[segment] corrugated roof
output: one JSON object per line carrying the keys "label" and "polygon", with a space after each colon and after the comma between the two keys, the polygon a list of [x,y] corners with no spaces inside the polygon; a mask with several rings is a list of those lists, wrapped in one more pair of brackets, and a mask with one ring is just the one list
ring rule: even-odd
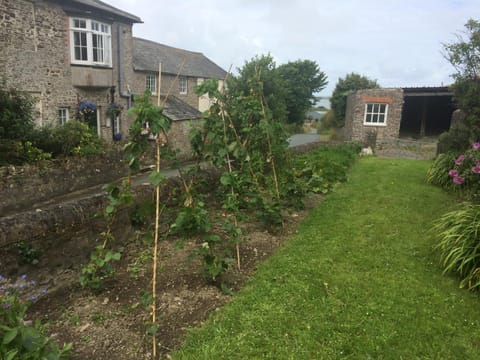
{"label": "corrugated roof", "polygon": [[133,54],[133,59],[134,69],[138,71],[143,71],[158,72],[159,63],[162,63],[162,73],[167,73],[177,75],[205,78],[212,78],[221,79],[225,78],[227,72],[217,65],[201,53],[176,48],[148,40],[137,38],[133,38],[134,49]]}
{"label": "corrugated roof", "polygon": [[86,8],[91,8],[95,10],[104,12],[115,16],[120,17],[133,23],[141,23],[143,22],[139,17],[119,9],[103,2],[98,0],[68,0],[64,1],[60,1],[64,4],[64,8],[71,11],[80,10],[84,10],[78,8],[78,4]]}

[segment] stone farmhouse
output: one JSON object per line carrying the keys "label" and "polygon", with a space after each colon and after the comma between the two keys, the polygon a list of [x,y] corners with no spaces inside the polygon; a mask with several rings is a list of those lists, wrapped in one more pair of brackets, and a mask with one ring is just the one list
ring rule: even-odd
{"label": "stone farmhouse", "polygon": [[378,144],[388,144],[400,138],[411,138],[416,139],[438,135],[450,128],[452,115],[456,108],[453,99],[453,95],[447,87],[419,87],[415,88],[387,88],[358,90],[348,95],[344,131],[345,140],[362,142],[374,146]]}
{"label": "stone farmhouse", "polygon": [[175,123],[182,123],[176,137],[185,132],[185,120],[198,119],[208,106],[208,99],[195,95],[194,86],[207,78],[224,79],[226,72],[201,54],[179,49],[132,37],[132,25],[143,22],[140,18],[98,0],[1,0],[0,5],[0,80],[17,89],[31,94],[36,102],[36,125],[63,124],[71,119],[84,117],[97,131],[98,135],[109,141],[118,137],[117,133],[126,136],[131,120],[127,115],[127,110],[133,105],[134,95],[140,95],[147,87],[156,96],[158,77],[158,64],[163,63],[161,93],[164,100],[169,93],[167,103],[163,102],[165,114]]}

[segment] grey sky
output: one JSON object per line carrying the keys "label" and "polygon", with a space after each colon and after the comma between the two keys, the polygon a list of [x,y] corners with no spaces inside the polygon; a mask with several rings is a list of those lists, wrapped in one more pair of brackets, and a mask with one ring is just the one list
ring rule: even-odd
{"label": "grey sky", "polygon": [[150,0],[103,0],[111,5],[139,16],[145,23],[134,25],[134,36],[193,51],[201,52],[227,71],[231,66],[233,72],[256,55],[271,54],[279,65],[293,60],[304,59],[316,61],[329,80],[328,86],[320,95],[329,96],[339,79],[352,71],[377,80],[383,87],[434,86],[450,84],[454,68],[442,57],[442,43],[455,41],[456,35],[462,32],[468,19],[480,19],[480,0],[294,0],[214,0],[169,2]]}

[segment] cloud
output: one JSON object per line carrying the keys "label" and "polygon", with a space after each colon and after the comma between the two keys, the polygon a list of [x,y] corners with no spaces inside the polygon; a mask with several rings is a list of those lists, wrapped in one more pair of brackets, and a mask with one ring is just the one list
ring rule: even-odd
{"label": "cloud", "polygon": [[270,53],[279,64],[303,58],[316,61],[329,78],[329,84],[323,95],[331,93],[338,79],[353,71],[377,80],[382,86],[435,86],[451,82],[450,75],[454,69],[442,58],[442,43],[455,42],[455,34],[461,31],[469,18],[480,18],[480,8],[477,0],[391,0],[380,3],[376,0],[320,0],[298,0],[294,2],[289,0],[205,0],[201,2],[189,0],[167,5],[163,2],[148,0],[104,0],[112,5],[141,17],[145,24],[134,24],[134,35],[173,46],[201,52],[225,69],[241,67],[245,62],[257,55]]}

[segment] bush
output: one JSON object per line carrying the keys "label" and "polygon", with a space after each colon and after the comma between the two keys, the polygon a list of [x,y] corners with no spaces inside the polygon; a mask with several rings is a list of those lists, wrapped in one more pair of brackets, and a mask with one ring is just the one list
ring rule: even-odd
{"label": "bush", "polygon": [[18,92],[14,89],[6,89],[6,85],[5,82],[0,82],[0,139],[19,140],[25,140],[27,136],[33,128],[34,124],[32,115],[33,111],[33,100],[28,94]]}
{"label": "bush", "polygon": [[294,162],[294,170],[299,181],[303,183],[302,188],[313,193],[320,193],[325,194],[330,192],[337,183],[346,181],[348,171],[356,159],[361,147],[356,145],[345,145],[332,147],[325,146],[313,151],[295,157]]}
{"label": "bush", "polygon": [[480,285],[480,205],[463,203],[462,208],[448,213],[435,223],[433,229],[436,234],[440,239],[440,243],[437,246],[441,253],[442,264],[444,267],[444,273],[451,272],[458,273],[461,277],[460,287],[472,290],[477,289]]}
{"label": "bush", "polygon": [[457,156],[451,152],[447,152],[449,153],[444,153],[437,156],[434,162],[428,170],[427,173],[427,182],[433,185],[439,186],[445,189],[451,189],[455,186],[451,178],[448,173],[450,169],[451,170]]}
{"label": "bush", "polygon": [[103,141],[84,123],[77,121],[68,121],[65,125],[53,127],[49,126],[44,127],[33,130],[31,137],[33,145],[45,151],[51,153],[53,157],[69,156],[76,155],[82,156],[87,155],[93,155],[102,153],[105,147]]}
{"label": "bush", "polygon": [[437,149],[438,153],[456,152],[457,153],[462,152],[467,149],[470,145],[470,139],[471,131],[464,127],[456,127],[451,129],[447,132],[442,133],[439,137]]}

